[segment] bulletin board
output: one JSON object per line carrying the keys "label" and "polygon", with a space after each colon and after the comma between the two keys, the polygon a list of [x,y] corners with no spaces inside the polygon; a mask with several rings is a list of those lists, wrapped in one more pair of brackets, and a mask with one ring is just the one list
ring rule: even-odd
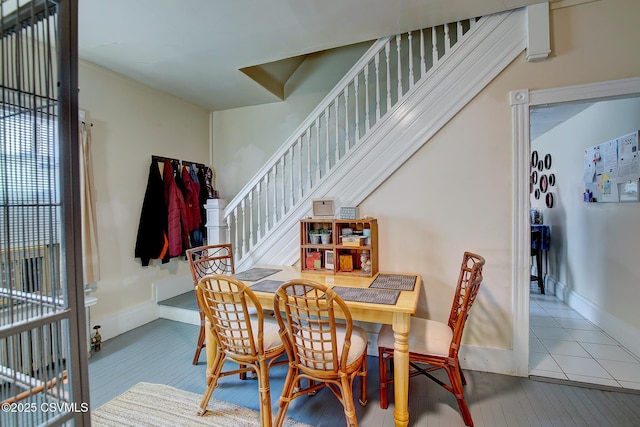
{"label": "bulletin board", "polygon": [[583,197],[585,202],[607,202],[611,203],[626,202],[639,202],[640,159],[638,150],[639,130],[632,133],[610,140],[584,150],[584,164],[583,181],[585,185],[585,191]]}

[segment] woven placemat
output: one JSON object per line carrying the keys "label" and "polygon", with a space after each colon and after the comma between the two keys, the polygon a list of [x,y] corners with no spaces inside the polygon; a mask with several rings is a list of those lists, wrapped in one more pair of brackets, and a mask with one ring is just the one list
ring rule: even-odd
{"label": "woven placemat", "polygon": [[236,279],[244,281],[248,281],[252,282],[260,280],[282,270],[278,269],[264,268],[253,268],[233,275]]}
{"label": "woven placemat", "polygon": [[389,289],[403,291],[413,291],[414,289],[417,278],[417,276],[394,274],[379,274],[377,278],[372,282],[369,288],[385,289]]}
{"label": "woven placemat", "polygon": [[362,288],[340,287],[334,287],[331,289],[344,300],[349,301],[380,304],[395,305],[400,293],[399,291],[383,290]]}
{"label": "woven placemat", "polygon": [[250,287],[252,291],[257,291],[264,292],[275,293],[279,287],[285,281],[272,280],[266,279],[268,280],[263,280],[259,282],[255,283]]}

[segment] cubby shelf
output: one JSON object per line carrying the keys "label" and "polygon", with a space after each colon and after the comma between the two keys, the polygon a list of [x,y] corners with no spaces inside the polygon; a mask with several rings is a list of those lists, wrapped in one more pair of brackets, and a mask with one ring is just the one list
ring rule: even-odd
{"label": "cubby shelf", "polygon": [[[361,219],[355,220],[333,219],[301,219],[300,224],[300,247],[301,271],[308,272],[354,276],[373,277],[378,271],[378,232],[376,219]],[[329,236],[331,242],[323,243],[312,243],[310,231],[330,230]],[[345,245],[342,241],[343,234],[351,232],[351,236],[363,236],[363,246]],[[370,271],[362,271],[361,255],[364,251],[371,265]]]}

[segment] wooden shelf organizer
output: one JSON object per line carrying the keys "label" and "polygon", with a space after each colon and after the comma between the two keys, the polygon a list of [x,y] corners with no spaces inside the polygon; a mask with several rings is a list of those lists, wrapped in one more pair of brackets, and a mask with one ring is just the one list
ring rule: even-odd
{"label": "wooden shelf organizer", "polygon": [[[301,219],[300,224],[300,253],[301,271],[308,272],[369,277],[373,277],[378,271],[378,231],[376,219],[359,219],[355,220],[337,219]],[[310,230],[330,230],[330,243],[311,243]],[[365,251],[371,263],[371,272],[362,272],[361,255]],[[351,229],[354,233],[350,239],[345,238],[343,243],[343,229]],[[360,238],[358,232],[368,232],[368,236]],[[326,267],[329,261],[329,268]]]}

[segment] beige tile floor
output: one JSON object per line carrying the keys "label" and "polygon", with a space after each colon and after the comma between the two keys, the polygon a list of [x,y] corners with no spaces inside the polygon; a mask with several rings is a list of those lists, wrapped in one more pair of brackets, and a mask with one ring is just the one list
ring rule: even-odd
{"label": "beige tile floor", "polygon": [[543,295],[531,292],[530,300],[530,375],[535,376],[580,382],[627,389],[640,390],[640,359],[623,347],[611,337],[553,295]]}

